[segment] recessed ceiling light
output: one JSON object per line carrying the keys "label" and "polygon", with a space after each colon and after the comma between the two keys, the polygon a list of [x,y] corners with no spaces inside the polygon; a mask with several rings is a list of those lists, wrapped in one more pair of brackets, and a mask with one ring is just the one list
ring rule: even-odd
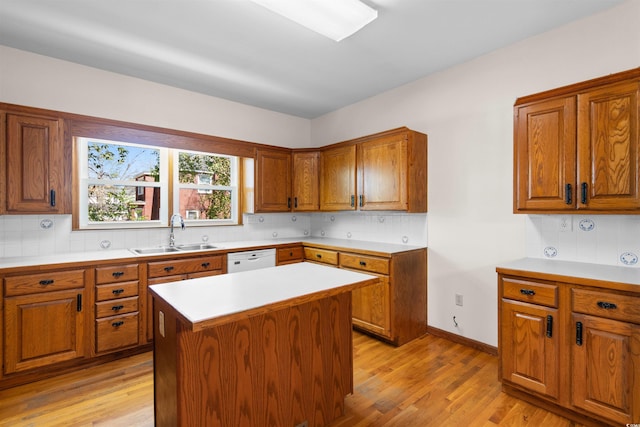
{"label": "recessed ceiling light", "polygon": [[291,20],[333,40],[339,41],[353,34],[377,18],[378,12],[358,0],[250,0]]}

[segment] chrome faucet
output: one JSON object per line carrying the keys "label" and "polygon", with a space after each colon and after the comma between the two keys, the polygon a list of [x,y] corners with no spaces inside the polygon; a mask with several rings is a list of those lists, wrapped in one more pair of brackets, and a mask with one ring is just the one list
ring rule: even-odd
{"label": "chrome faucet", "polygon": [[185,228],[185,225],[183,217],[179,214],[173,214],[170,219],[170,230],[169,243],[169,247],[174,247],[175,245],[174,226],[174,222],[177,217],[178,219],[179,217],[182,230],[186,229]]}

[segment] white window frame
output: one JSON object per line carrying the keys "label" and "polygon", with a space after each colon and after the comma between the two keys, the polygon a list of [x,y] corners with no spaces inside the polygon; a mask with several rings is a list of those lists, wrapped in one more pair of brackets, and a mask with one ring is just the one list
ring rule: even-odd
{"label": "white window frame", "polygon": [[[239,197],[239,158],[235,156],[226,155],[215,153],[190,150],[171,149],[171,160],[173,167],[172,185],[173,197],[173,213],[180,213],[180,189],[195,189],[199,192],[205,193],[209,193],[213,190],[218,191],[231,191],[231,219],[204,219],[192,220],[184,219],[188,225],[238,225]],[[231,167],[231,185],[227,186],[204,184],[179,183],[179,153],[199,154],[230,158]]]}
{"label": "white window frame", "polygon": [[[119,229],[160,227],[168,225],[168,208],[170,204],[168,197],[169,180],[168,149],[160,147],[136,144],[120,141],[81,137],[75,137],[78,156],[78,189],[79,205],[78,212],[80,229]],[[152,187],[160,189],[160,207],[158,220],[130,221],[121,222],[113,221],[90,222],[88,216],[88,191],[89,185],[100,185],[123,186],[136,187],[136,195],[141,187]],[[114,144],[148,149],[151,148],[159,150],[160,158],[160,167],[159,182],[138,181],[134,179],[128,180],[111,180],[89,179],[88,168],[88,143]]]}

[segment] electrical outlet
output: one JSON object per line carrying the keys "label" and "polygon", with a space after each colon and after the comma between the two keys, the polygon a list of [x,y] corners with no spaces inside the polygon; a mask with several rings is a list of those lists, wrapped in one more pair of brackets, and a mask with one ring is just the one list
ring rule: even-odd
{"label": "electrical outlet", "polygon": [[570,216],[562,216],[560,217],[560,221],[559,228],[560,232],[568,232],[572,231],[572,217]]}
{"label": "electrical outlet", "polygon": [[461,294],[455,294],[455,304],[458,306],[463,306],[463,295]]}

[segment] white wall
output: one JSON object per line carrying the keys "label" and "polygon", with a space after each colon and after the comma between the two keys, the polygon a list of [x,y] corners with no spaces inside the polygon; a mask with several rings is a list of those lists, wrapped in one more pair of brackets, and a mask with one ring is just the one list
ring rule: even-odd
{"label": "white wall", "polygon": [[[540,252],[539,246],[547,243],[538,234],[550,235],[535,219],[512,214],[512,107],[516,97],[640,66],[640,0],[629,0],[618,7],[530,39],[310,121],[36,55],[0,46],[0,101],[290,147],[319,146],[404,125],[429,135],[429,215],[393,215],[381,225],[378,214],[338,214],[333,222],[322,214],[302,215],[293,220],[291,215],[268,215],[264,222],[213,230],[191,229],[176,238],[198,239],[206,232],[211,240],[237,240],[241,238],[291,237],[322,230],[337,238],[349,232],[370,241],[380,237],[394,242],[407,233],[411,244],[429,239],[429,324],[492,345],[497,345],[496,263]],[[55,216],[53,229],[40,229],[41,216],[0,216],[0,240],[9,244],[0,245],[0,256],[18,255],[17,250],[42,247],[47,251],[94,250],[102,239],[111,239],[115,247],[125,247],[146,242],[154,244],[166,236],[161,232],[123,233],[71,232],[69,216]],[[454,306],[454,293],[464,294],[464,307]],[[628,217],[619,217],[625,227],[639,224]],[[452,316],[456,315],[460,328],[453,328]]]}
{"label": "white wall", "polygon": [[[429,135],[429,184],[428,243],[429,247],[428,304],[430,325],[492,345],[497,345],[497,327],[496,264],[525,255],[540,256],[539,246],[545,244],[539,236],[540,230],[535,219],[530,226],[526,215],[512,215],[512,107],[517,97],[640,66],[640,1],[630,0],[617,7],[497,51],[318,118],[312,121],[312,146],[319,146],[404,125]],[[615,259],[619,248],[599,249],[608,253],[597,259]],[[454,293],[464,294],[464,307],[455,306]],[[638,227],[638,222],[624,217],[617,217],[628,227]],[[455,315],[460,326],[456,329],[451,318]],[[568,260],[570,251],[562,251]]]}
{"label": "white wall", "polygon": [[0,102],[17,104],[174,129],[286,147],[303,147],[308,145],[310,140],[310,120],[254,107],[105,71],[6,47],[0,45]]}

